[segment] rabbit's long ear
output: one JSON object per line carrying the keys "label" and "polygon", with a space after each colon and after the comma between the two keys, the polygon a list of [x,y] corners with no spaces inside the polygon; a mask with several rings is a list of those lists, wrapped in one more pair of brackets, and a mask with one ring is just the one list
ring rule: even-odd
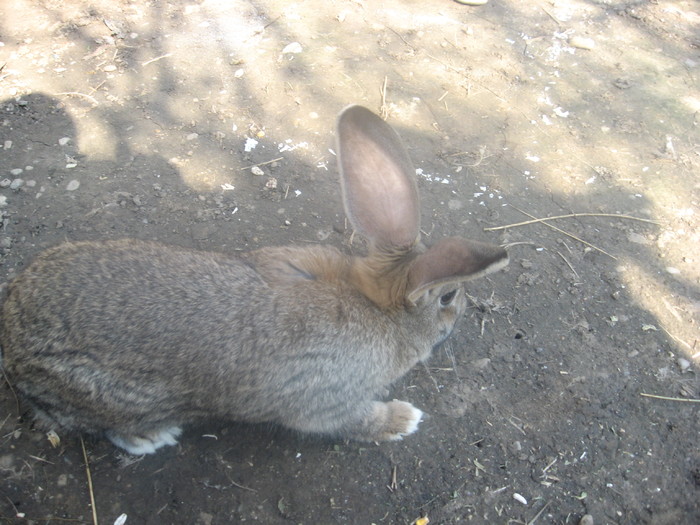
{"label": "rabbit's long ear", "polygon": [[354,228],[367,238],[375,248],[408,250],[414,246],[418,240],[420,231],[419,200],[415,179],[415,171],[405,148],[396,132],[378,116],[366,108],[354,105],[344,109],[339,115],[337,125],[337,150],[345,210]]}
{"label": "rabbit's long ear", "polygon": [[504,267],[508,262],[508,255],[503,247],[455,237],[450,237],[439,241],[425,252],[417,256],[412,263],[409,271],[408,286],[406,291],[408,300],[415,303],[422,294],[434,287],[449,283],[458,283],[473,279],[496,271]]}

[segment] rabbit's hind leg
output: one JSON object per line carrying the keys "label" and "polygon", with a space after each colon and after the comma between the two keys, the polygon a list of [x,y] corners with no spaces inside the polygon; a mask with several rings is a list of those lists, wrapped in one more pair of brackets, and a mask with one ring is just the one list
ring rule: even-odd
{"label": "rabbit's hind leg", "polygon": [[182,431],[179,427],[167,427],[137,435],[123,434],[115,430],[110,430],[106,432],[106,436],[112,443],[133,455],[138,455],[151,454],[163,446],[177,444],[177,439],[180,435]]}

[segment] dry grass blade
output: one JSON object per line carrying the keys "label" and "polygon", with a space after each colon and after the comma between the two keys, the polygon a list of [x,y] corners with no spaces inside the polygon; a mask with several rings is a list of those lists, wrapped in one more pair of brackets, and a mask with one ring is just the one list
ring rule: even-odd
{"label": "dry grass blade", "polygon": [[86,449],[83,440],[81,436],[80,440],[84,459],[89,492],[91,504],[92,511],[93,525],[98,525],[98,520],[97,516],[95,499],[94,495],[92,479]]}
{"label": "dry grass blade", "polygon": [[514,209],[534,220],[530,222],[540,222],[545,225],[552,229],[577,241],[617,261],[617,258],[611,254],[600,248],[568,232],[550,224],[546,221],[549,219],[538,219],[526,212],[516,207],[511,205]]}
{"label": "dry grass blade", "polygon": [[387,91],[388,77],[385,76],[382,86],[380,89],[381,99],[381,103],[379,111],[382,119],[386,121],[388,118],[388,108],[386,104],[386,97]]}
{"label": "dry grass blade", "polygon": [[17,412],[18,417],[21,413],[21,408],[19,399],[9,379],[5,373],[4,369],[0,368],[0,372],[2,373],[3,377],[13,396],[15,400]]}
{"label": "dry grass blade", "polygon": [[60,93],[56,93],[56,96],[80,97],[81,97],[91,102],[95,106],[99,106],[99,102],[93,96],[86,94],[78,92],[62,92]]}
{"label": "dry grass blade", "polygon": [[695,403],[700,403],[700,399],[679,398],[675,397],[670,397],[651,394],[644,393],[640,393],[641,396],[650,398],[676,402]]}
{"label": "dry grass blade", "polygon": [[549,502],[547,502],[533,518],[529,521],[527,525],[533,525],[536,521],[544,512],[548,507],[549,506]]}
{"label": "dry grass blade", "polygon": [[278,157],[271,160],[240,168],[241,171],[254,168],[255,167],[263,166],[269,164],[283,160],[284,160],[284,157]]}
{"label": "dry grass blade", "polygon": [[[644,222],[658,225],[661,222],[657,221],[621,214],[591,213],[575,213],[570,214],[540,218],[536,218],[532,217],[532,220],[494,227],[484,228],[484,231],[495,231],[522,226],[546,221],[563,219],[567,218],[588,217],[606,217]],[[513,206],[513,207],[522,213],[524,212]],[[531,215],[524,213],[529,216]]]}

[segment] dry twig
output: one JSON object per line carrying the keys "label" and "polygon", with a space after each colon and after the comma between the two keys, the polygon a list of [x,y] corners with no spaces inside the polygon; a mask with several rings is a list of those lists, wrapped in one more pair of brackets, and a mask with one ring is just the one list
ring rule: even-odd
{"label": "dry twig", "polygon": [[546,221],[549,219],[537,219],[530,214],[512,205],[510,206],[515,209],[521,213],[533,219],[533,222],[540,222],[545,225],[552,229],[577,241],[601,253],[610,257],[615,260],[617,260],[617,258],[609,253],[598,247],[568,232],[550,224]]}
{"label": "dry twig", "polygon": [[97,513],[92,481],[91,473],[88,460],[86,449],[82,437],[80,439],[85,465],[89,492],[92,510],[93,525],[98,525]]}
{"label": "dry twig", "polygon": [[579,275],[569,261],[558,251],[556,253],[560,256],[569,267],[577,279],[580,279]]}
{"label": "dry twig", "polygon": [[149,64],[160,60],[172,56],[172,53],[169,53],[162,55],[149,60],[142,63],[142,66],[145,66]]}
{"label": "dry twig", "polygon": [[[484,228],[484,231],[494,231],[516,227],[522,226],[545,221],[562,219],[566,218],[583,217],[611,217],[621,219],[633,220],[655,224],[661,224],[657,221],[620,214],[592,213],[575,213],[570,214],[541,218],[533,218],[532,220],[495,227]],[[526,215],[528,215],[514,206],[513,207],[517,210]]]}
{"label": "dry twig", "polygon": [[380,115],[382,119],[386,121],[388,117],[388,109],[386,103],[386,95],[387,89],[388,77],[385,76],[382,86],[380,90],[381,96]]}
{"label": "dry twig", "polygon": [[18,397],[4,370],[5,369],[0,368],[0,372],[1,372],[6,383],[14,397],[18,416],[21,414],[21,410],[19,398]]}
{"label": "dry twig", "polygon": [[271,160],[244,167],[240,168],[241,171],[269,164],[280,161],[284,159],[284,157],[278,157]]}
{"label": "dry twig", "polygon": [[696,403],[700,403],[700,399],[692,399],[684,398],[670,397],[651,394],[644,393],[640,393],[641,396],[656,399],[671,401],[677,402]]}
{"label": "dry twig", "polygon": [[536,521],[548,507],[549,506],[549,502],[547,502],[540,510],[527,524],[528,525],[533,525]]}
{"label": "dry twig", "polygon": [[82,97],[86,99],[91,102],[94,106],[98,106],[100,104],[99,103],[93,96],[86,94],[78,92],[62,92],[60,93],[56,93],[56,97],[57,96]]}
{"label": "dry twig", "polygon": [[398,488],[397,481],[397,467],[395,464],[392,469],[392,475],[390,484],[386,487],[392,492],[393,492]]}

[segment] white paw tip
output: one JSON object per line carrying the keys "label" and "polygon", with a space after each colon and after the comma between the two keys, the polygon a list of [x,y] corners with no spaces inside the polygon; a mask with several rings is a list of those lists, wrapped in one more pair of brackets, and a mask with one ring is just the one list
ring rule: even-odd
{"label": "white paw tip", "polygon": [[125,450],[130,454],[138,456],[146,454],[153,454],[160,448],[164,446],[177,444],[177,437],[179,437],[182,431],[179,427],[169,427],[157,431],[151,432],[143,436],[124,436],[108,431],[107,436],[112,443]]}
{"label": "white paw tip", "polygon": [[415,432],[418,428],[418,427],[422,420],[423,416],[423,412],[419,409],[411,405],[412,416],[409,422],[408,426],[406,430],[402,435],[409,435]]}
{"label": "white paw tip", "polygon": [[390,436],[389,439],[395,441],[402,440],[404,436],[406,436],[416,432],[424,414],[421,410],[409,403],[395,400],[394,403],[399,403],[403,405],[403,409],[409,413],[405,415],[405,429]]}

